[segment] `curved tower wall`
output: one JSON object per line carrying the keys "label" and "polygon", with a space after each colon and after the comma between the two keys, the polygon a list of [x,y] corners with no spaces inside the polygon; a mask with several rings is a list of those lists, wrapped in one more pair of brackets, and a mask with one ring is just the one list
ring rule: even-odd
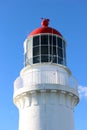
{"label": "curved tower wall", "polygon": [[57,130],[74,130],[74,116],[73,118],[74,107],[78,102],[78,95],[77,86],[77,82],[72,76],[70,72],[67,68],[62,67],[64,66],[51,65],[47,64],[45,65],[41,65],[43,66],[36,65],[32,67],[30,66],[26,68],[23,69],[20,74],[20,77],[16,79],[16,80],[14,83],[14,102],[18,108],[19,110],[19,130],[25,130],[23,129],[30,130],[28,129],[37,130],[44,130],[42,129],[53,130],[54,128]]}
{"label": "curved tower wall", "polygon": [[[49,56],[49,52],[51,58],[55,54],[50,52],[48,47],[48,53],[44,55],[45,56],[47,57],[43,58],[42,52],[39,56],[38,54],[39,60],[35,60],[38,62],[33,62],[34,58],[34,52],[33,54],[34,49],[33,45],[33,40],[31,40],[31,43],[27,41],[31,38],[25,40],[24,45],[25,54],[27,52],[28,60],[26,56],[25,63],[26,61],[25,67],[21,70],[20,75],[15,81],[14,84],[14,96],[13,94],[14,103],[17,107],[19,111],[19,130],[69,130],[74,130],[74,108],[77,104],[79,101],[78,88],[78,84],[76,79],[72,76],[71,72],[67,67],[64,62],[58,62],[59,58],[58,54],[63,57],[61,61],[63,61],[63,58],[67,58],[64,56],[59,54],[57,50],[58,46],[54,47],[54,44],[50,47],[52,51],[53,52],[53,46],[57,51],[55,56],[57,60],[53,61],[52,59],[50,63]],[[41,48],[42,45],[41,38],[39,43]],[[27,51],[27,44],[31,45],[30,48],[29,47]],[[32,62],[30,64],[29,58],[30,58]],[[61,37],[62,39],[61,35],[56,37]],[[51,35],[49,34],[47,33],[47,35]],[[37,57],[36,54],[35,57]],[[44,34],[39,34],[42,35]],[[48,40],[49,42],[49,37]],[[49,44],[47,45],[50,46]],[[63,49],[62,52],[64,51]]]}

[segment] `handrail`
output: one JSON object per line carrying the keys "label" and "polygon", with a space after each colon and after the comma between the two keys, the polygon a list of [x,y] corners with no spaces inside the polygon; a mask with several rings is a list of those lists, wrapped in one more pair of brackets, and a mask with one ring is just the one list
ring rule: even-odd
{"label": "handrail", "polygon": [[68,75],[67,73],[61,72],[57,70],[58,71],[50,70],[44,70],[38,71],[39,70],[35,71],[32,71],[28,73],[28,74],[23,77],[19,77],[15,80],[14,85],[14,91],[18,91],[17,90],[24,87],[33,85],[38,84],[42,84],[46,83],[51,84],[58,84],[67,86],[77,90],[78,89],[78,85],[77,80],[73,77]]}

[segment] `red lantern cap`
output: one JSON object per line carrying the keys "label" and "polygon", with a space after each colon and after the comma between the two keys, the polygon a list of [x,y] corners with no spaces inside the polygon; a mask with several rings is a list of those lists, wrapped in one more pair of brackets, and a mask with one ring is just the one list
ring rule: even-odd
{"label": "red lantern cap", "polygon": [[49,22],[51,20],[43,18],[41,24],[43,26],[32,31],[29,35],[29,37],[32,36],[39,34],[48,33],[57,35],[62,37],[62,34],[60,32],[53,28],[49,27],[48,28]]}

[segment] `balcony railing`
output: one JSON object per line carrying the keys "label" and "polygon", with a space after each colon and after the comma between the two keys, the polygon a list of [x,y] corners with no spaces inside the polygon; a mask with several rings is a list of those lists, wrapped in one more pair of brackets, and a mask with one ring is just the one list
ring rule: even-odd
{"label": "balcony railing", "polygon": [[43,70],[39,71],[38,70],[30,72],[22,77],[19,77],[15,80],[14,85],[14,92],[21,88],[26,87],[27,87],[37,84],[57,84],[64,85],[71,88],[75,90],[78,90],[78,84],[76,79],[70,75],[67,74],[67,73],[56,70],[57,71],[52,70],[54,71],[50,70]]}

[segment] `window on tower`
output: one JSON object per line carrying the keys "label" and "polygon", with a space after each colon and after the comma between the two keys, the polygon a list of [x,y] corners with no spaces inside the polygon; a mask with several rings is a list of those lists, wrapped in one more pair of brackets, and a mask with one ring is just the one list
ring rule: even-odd
{"label": "window on tower", "polygon": [[62,48],[62,39],[61,38],[57,38],[57,43],[59,48]]}
{"label": "window on tower", "polygon": [[48,46],[41,46],[41,55],[45,54],[48,55]]}
{"label": "window on tower", "polygon": [[53,36],[52,38],[53,42],[52,42],[55,47],[56,45],[56,36]]}
{"label": "window on tower", "polygon": [[36,63],[40,63],[40,56],[35,56],[33,59],[33,63],[35,64]]}
{"label": "window on tower", "polygon": [[28,65],[28,62],[32,61],[31,62],[31,64],[42,63],[49,62],[59,64],[66,65],[66,44],[64,40],[60,37],[56,36],[58,35],[45,34],[41,34],[41,35],[34,36],[32,39],[32,41],[30,40],[27,44],[29,45],[26,45],[25,61],[26,63],[27,61],[27,64],[24,65]]}
{"label": "window on tower", "polygon": [[39,36],[35,36],[33,39],[33,46],[39,46]]}
{"label": "window on tower", "polygon": [[37,47],[34,47],[33,50],[33,56],[36,56],[40,54],[40,50],[38,45]]}
{"label": "window on tower", "polygon": [[41,45],[47,45],[48,43],[48,35],[41,35]]}

